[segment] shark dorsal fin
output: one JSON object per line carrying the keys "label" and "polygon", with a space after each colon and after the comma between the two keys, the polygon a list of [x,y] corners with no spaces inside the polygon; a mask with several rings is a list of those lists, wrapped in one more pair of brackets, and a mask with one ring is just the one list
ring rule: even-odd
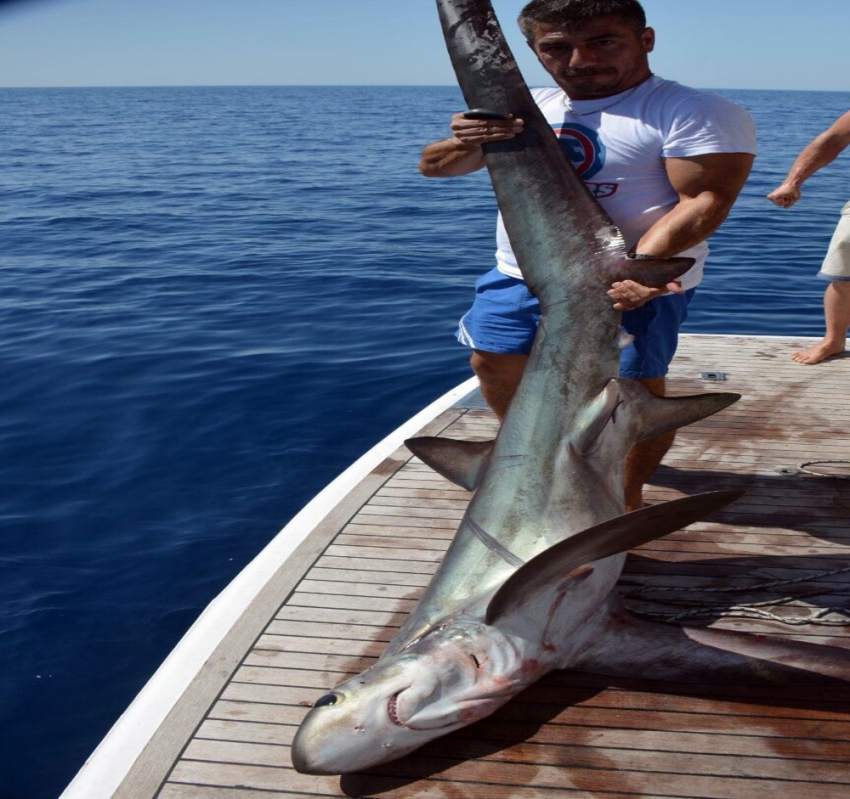
{"label": "shark dorsal fin", "polygon": [[705,493],[663,503],[619,516],[582,531],[540,553],[512,574],[495,593],[488,605],[485,623],[498,625],[507,618],[520,614],[526,605],[534,603],[538,595],[560,585],[567,575],[581,566],[603,558],[618,554],[678,530],[731,503],[743,495],[743,491],[728,490]]}
{"label": "shark dorsal fin", "polygon": [[419,437],[407,440],[405,444],[416,456],[442,476],[470,491],[474,491],[478,485],[482,474],[487,464],[494,445],[494,441],[469,441],[435,437]]}

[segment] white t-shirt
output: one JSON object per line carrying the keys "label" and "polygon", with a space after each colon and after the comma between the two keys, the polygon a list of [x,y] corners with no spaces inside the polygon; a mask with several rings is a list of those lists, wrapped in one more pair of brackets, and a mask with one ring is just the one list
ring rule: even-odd
{"label": "white t-shirt", "polygon": [[[579,175],[624,235],[627,247],[631,248],[652,225],[678,202],[678,195],[666,176],[664,159],[670,157],[688,157],[712,153],[757,153],[755,126],[747,111],[719,95],[693,89],[655,76],[618,96],[571,102],[560,88],[532,89],[532,95],[563,145]],[[497,225],[497,267],[504,274],[522,278],[500,216]],[[684,289],[694,288],[701,280],[709,245],[702,243],[679,254],[697,259],[696,264],[681,278]]]}

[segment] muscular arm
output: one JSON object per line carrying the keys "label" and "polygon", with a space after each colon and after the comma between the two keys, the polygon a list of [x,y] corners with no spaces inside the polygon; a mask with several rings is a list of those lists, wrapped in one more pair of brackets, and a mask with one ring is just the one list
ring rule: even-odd
{"label": "muscular arm", "polygon": [[[707,239],[727,217],[750,172],[754,159],[753,155],[746,153],[716,153],[686,158],[668,158],[665,162],[668,177],[679,196],[679,202],[671,211],[657,221],[641,238],[636,247],[636,252],[661,257],[671,257]],[[629,281],[614,284],[608,293],[615,301],[615,309],[628,310],[638,307],[653,298],[672,291],[681,293],[679,284],[670,284],[664,289],[654,289]]]}
{"label": "muscular arm", "polygon": [[850,112],[846,112],[833,125],[810,142],[799,154],[782,184],[766,196],[775,204],[786,208],[790,207],[801,198],[801,185],[818,170],[835,160],[840,153],[850,144]]}
{"label": "muscular arm", "polygon": [[755,157],[746,153],[718,153],[686,158],[670,158],[666,160],[666,170],[671,183],[679,195],[679,203],[667,214],[656,222],[641,238],[636,248],[636,252],[663,257],[670,257],[702,242],[715,232],[727,216],[746,181]]}
{"label": "muscular arm", "polygon": [[485,165],[484,155],[481,144],[509,139],[517,135],[523,129],[523,121],[518,119],[500,120],[468,120],[460,113],[453,116],[450,127],[454,133],[451,137],[431,143],[424,148],[419,166],[420,172],[427,177],[451,177],[467,174],[480,169]]}

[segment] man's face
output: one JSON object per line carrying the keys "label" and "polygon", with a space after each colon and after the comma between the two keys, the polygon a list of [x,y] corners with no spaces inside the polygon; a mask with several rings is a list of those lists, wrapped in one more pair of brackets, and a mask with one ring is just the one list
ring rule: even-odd
{"label": "man's face", "polygon": [[534,26],[531,46],[543,66],[571,99],[580,100],[606,97],[628,89],[649,77],[648,53],[654,48],[654,32],[650,27],[639,33],[614,17],[601,17],[580,28],[569,29],[559,24],[538,24]]}

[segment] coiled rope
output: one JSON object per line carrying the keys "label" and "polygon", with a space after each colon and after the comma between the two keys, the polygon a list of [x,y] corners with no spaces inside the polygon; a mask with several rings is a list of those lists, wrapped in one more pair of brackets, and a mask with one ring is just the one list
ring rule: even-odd
{"label": "coiled rope", "polygon": [[[758,602],[738,603],[730,605],[725,603],[699,602],[697,608],[692,601],[686,610],[668,613],[660,611],[640,610],[630,607],[630,611],[636,615],[671,622],[709,618],[743,618],[773,621],[792,626],[811,624],[827,626],[839,626],[850,625],[850,609],[837,607],[819,608],[808,608],[802,605],[795,606],[801,599],[836,592],[821,588],[814,590]],[[850,573],[850,566],[792,579],[771,581],[745,587],[700,588],[696,587],[676,587],[640,585],[622,594],[624,601],[649,593],[712,593],[717,594],[748,593],[812,581],[841,574]],[[765,608],[778,606],[794,607],[799,610],[807,610],[808,614],[795,616],[779,615]],[[681,607],[683,603],[672,600],[652,599],[659,604],[677,605]],[[841,618],[827,618],[836,615]]]}
{"label": "coiled rope", "polygon": [[826,474],[808,469],[805,467],[816,465],[824,465],[841,464],[846,465],[850,464],[850,460],[831,460],[814,460],[800,464],[797,468],[801,471],[807,474],[820,477],[828,477],[840,479],[850,479],[850,474],[845,475],[839,474]]}

